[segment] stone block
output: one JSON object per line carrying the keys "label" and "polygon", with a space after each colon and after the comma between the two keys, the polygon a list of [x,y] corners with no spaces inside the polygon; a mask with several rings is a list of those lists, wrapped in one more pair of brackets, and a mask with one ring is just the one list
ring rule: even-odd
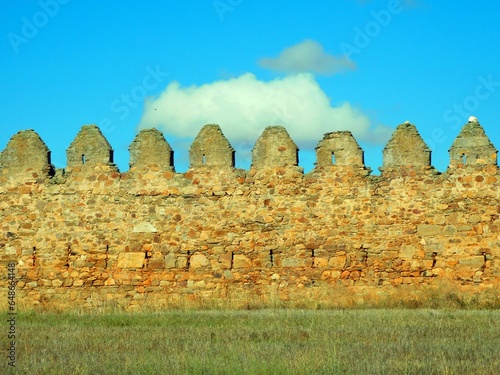
{"label": "stone block", "polygon": [[330,258],[328,263],[330,267],[331,267],[334,269],[342,269],[345,267],[347,258],[344,254],[343,256],[338,256],[332,257]]}
{"label": "stone block", "polygon": [[185,256],[180,256],[175,260],[176,268],[185,268],[187,265],[187,257]]}
{"label": "stone block", "polygon": [[313,266],[317,268],[327,268],[329,263],[329,260],[325,258],[323,258],[315,257],[313,262]]}
{"label": "stone block", "polygon": [[461,258],[458,261],[461,266],[464,266],[476,269],[483,267],[484,263],[484,257],[482,256],[471,256],[467,257]]}
{"label": "stone block", "polygon": [[305,261],[304,259],[294,258],[284,258],[283,260],[282,258],[281,265],[283,267],[296,267],[305,266]]}
{"label": "stone block", "polygon": [[145,254],[144,252],[123,252],[118,255],[118,265],[117,263],[118,268],[141,268],[144,266]]}
{"label": "stone block", "polygon": [[222,268],[227,269],[231,268],[231,266],[233,255],[230,253],[224,253],[226,254],[222,254],[219,258],[219,261],[221,265]]}
{"label": "stone block", "polygon": [[470,216],[468,221],[472,224],[475,225],[481,221],[481,216],[476,214]]}
{"label": "stone block", "polygon": [[431,236],[436,236],[441,234],[442,232],[442,227],[437,225],[420,224],[422,225],[417,225],[417,235],[422,237]]}
{"label": "stone block", "polygon": [[235,269],[242,268],[250,268],[253,266],[252,262],[249,258],[242,254],[235,254],[233,258],[233,268],[237,268]]}
{"label": "stone block", "polygon": [[151,258],[153,259],[149,259],[148,268],[151,269],[163,269],[165,265],[164,260],[165,259],[159,258]]}
{"label": "stone block", "polygon": [[174,253],[170,253],[166,255],[164,259],[165,263],[165,268],[175,268],[176,266],[176,259]]}
{"label": "stone block", "polygon": [[416,251],[416,247],[413,245],[401,245],[399,255],[400,258],[407,259],[412,259],[414,256]]}
{"label": "stone block", "polygon": [[200,268],[202,267],[206,267],[210,265],[210,263],[206,256],[202,254],[195,254],[191,256],[190,261],[190,267],[194,269]]}
{"label": "stone block", "polygon": [[159,231],[151,224],[152,223],[147,222],[143,222],[134,226],[133,231],[135,233],[155,233]]}

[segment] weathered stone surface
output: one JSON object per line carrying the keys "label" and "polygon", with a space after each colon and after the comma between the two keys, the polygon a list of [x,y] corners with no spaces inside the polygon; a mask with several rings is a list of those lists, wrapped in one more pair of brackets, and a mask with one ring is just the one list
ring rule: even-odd
{"label": "weathered stone surface", "polygon": [[280,167],[289,166],[294,166],[298,165],[298,148],[291,138],[286,130],[283,126],[270,126],[266,128],[257,141],[252,152],[252,168]]}
{"label": "weathered stone surface", "polygon": [[383,151],[383,167],[404,166],[430,166],[431,156],[431,152],[429,148],[422,139],[415,126],[409,123],[405,123],[398,126]]}
{"label": "weathered stone surface", "polygon": [[130,156],[130,166],[131,170],[145,168],[151,168],[155,166],[161,171],[173,171],[174,169],[173,151],[161,132],[156,129],[144,129],[146,130],[141,130],[129,148]]}
{"label": "weathered stone surface", "polygon": [[91,166],[93,167],[101,165],[110,166],[114,166],[113,161],[113,149],[96,125],[84,125],[67,150],[67,168],[69,172],[75,167],[84,167]]}
{"label": "weathered stone surface", "polygon": [[190,168],[203,167],[234,167],[235,161],[235,151],[221,131],[219,125],[209,124],[204,126],[194,141],[190,148]]}
{"label": "weathered stone surface", "polygon": [[453,143],[449,151],[450,157],[450,167],[454,167],[466,165],[478,165],[497,164],[497,154],[498,152],[487,136],[484,130],[477,120],[473,120],[464,125],[461,131]]}
{"label": "weathered stone surface", "polygon": [[[20,179],[25,179],[32,178],[34,173],[39,178],[47,178],[53,169],[51,162],[49,149],[36,132],[32,130],[20,131],[10,139],[5,150],[0,153],[0,174],[7,173],[11,176]],[[26,172],[29,170],[31,173]]]}
{"label": "weathered stone surface", "polygon": [[[360,151],[347,134],[329,135],[322,144],[326,165],[333,152],[337,152],[336,165],[319,166],[305,176],[295,164],[293,142],[281,131],[262,140],[261,167],[242,172],[225,164],[193,168],[184,174],[162,169],[163,154],[151,164],[139,154],[148,151],[136,144],[132,171],[120,173],[109,164],[109,147],[93,127],[82,133],[74,150],[85,150],[91,158],[85,165],[75,166],[68,175],[60,171],[54,176],[25,178],[10,167],[2,169],[0,176],[0,263],[16,263],[19,295],[27,306],[93,308],[110,302],[127,309],[139,309],[151,303],[156,308],[202,304],[210,299],[215,305],[240,307],[251,301],[265,305],[288,304],[337,306],[339,300],[373,301],[446,283],[457,293],[466,295],[500,288],[499,246],[500,220],[500,178],[496,164],[464,164],[441,174],[431,173],[425,164],[420,168],[395,165],[404,173],[373,176],[360,163]],[[222,142],[222,160],[228,160],[228,143]],[[85,140],[101,144],[97,149],[85,148]],[[5,266],[0,288],[6,290],[7,280]],[[43,162],[39,166],[46,165],[46,148],[40,147]],[[160,134],[153,132],[151,140],[153,149]],[[92,163],[94,152],[104,157]],[[351,150],[343,155],[342,148]]]}
{"label": "weathered stone surface", "polygon": [[350,131],[340,131],[336,132],[326,133],[316,148],[317,164],[316,162],[317,167],[322,167],[334,165],[345,166],[351,166],[364,167],[364,155],[363,151],[355,139]]}

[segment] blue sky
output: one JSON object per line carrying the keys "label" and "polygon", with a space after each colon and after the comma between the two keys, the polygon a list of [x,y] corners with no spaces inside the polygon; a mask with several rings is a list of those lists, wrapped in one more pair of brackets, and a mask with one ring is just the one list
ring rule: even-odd
{"label": "blue sky", "polygon": [[315,160],[314,148],[326,131],[351,130],[365,152],[365,163],[377,173],[382,161],[381,151],[395,127],[408,120],[415,125],[432,150],[432,165],[444,172],[449,162],[448,149],[471,114],[477,117],[495,146],[500,148],[500,2],[496,0],[443,2],[424,0],[253,1],[249,0],[121,1],[69,0],[3,1],[0,16],[0,150],[4,149],[11,136],[21,130],[35,129],[52,151],[52,161],[59,169],[66,165],[66,150],[83,124],[98,124],[115,151],[115,161],[122,172],[128,170],[128,148],[140,128],[158,127],[174,149],[176,171],[188,170],[188,147],[204,123],[218,123],[236,150],[236,166],[247,169],[250,163],[250,151],[261,132],[267,125],[285,125],[300,149],[300,165],[310,171]]}

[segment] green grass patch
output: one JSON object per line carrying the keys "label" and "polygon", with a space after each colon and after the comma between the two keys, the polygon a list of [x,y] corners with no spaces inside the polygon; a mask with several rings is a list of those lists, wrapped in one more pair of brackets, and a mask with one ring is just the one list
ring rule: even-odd
{"label": "green grass patch", "polygon": [[[421,310],[417,309],[301,310],[276,309],[243,311],[216,310],[208,311],[180,310],[152,313],[126,313],[122,312],[95,314],[61,313],[21,313],[17,315],[17,353],[16,374],[228,374],[496,374],[500,373],[500,310]],[[1,369],[8,369],[5,358]]]}

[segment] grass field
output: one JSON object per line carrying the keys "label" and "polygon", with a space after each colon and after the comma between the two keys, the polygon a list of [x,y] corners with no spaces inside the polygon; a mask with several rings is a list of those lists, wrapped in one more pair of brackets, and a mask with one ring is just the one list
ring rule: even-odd
{"label": "grass field", "polygon": [[277,309],[242,311],[198,311],[180,310],[157,313],[126,313],[122,312],[93,314],[63,313],[21,313],[17,315],[17,359],[15,371],[9,371],[5,358],[0,373],[33,374],[315,374],[500,374],[500,310],[423,310],[419,309],[311,310],[293,310]]}

